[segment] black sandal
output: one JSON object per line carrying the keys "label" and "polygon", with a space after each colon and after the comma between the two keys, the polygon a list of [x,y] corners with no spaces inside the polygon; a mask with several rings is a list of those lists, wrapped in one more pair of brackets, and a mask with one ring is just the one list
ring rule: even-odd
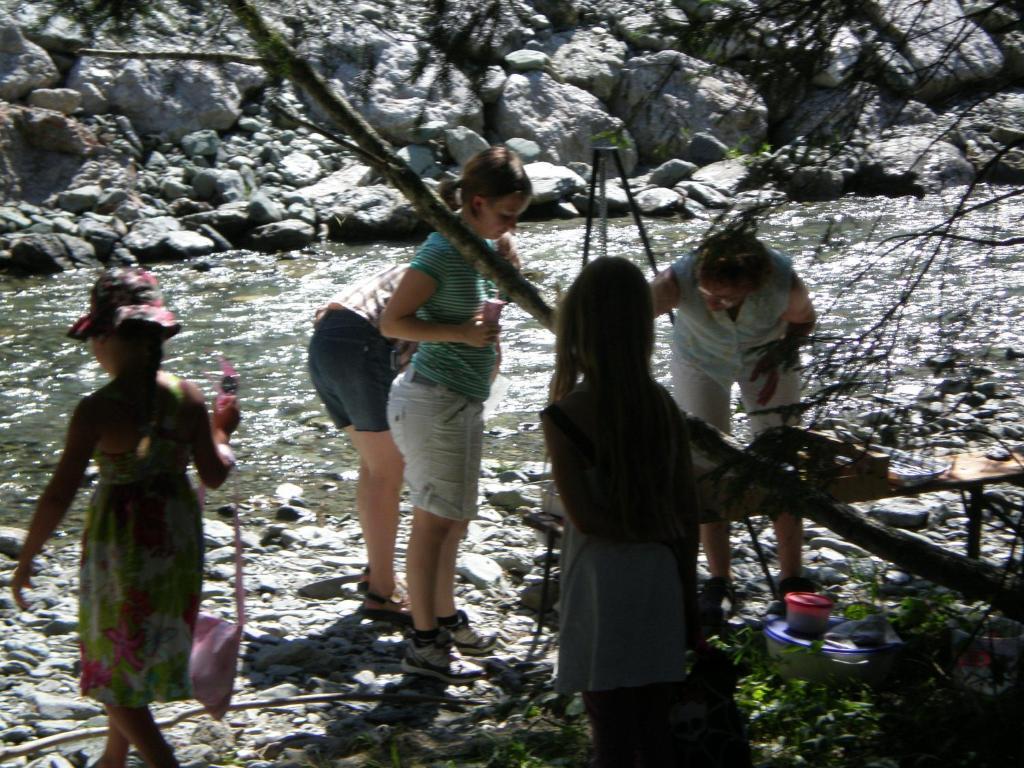
{"label": "black sandal", "polygon": [[[401,609],[377,608],[368,608],[364,605],[359,608],[357,612],[363,617],[375,621],[383,621],[406,627],[412,626],[412,617],[410,613]],[[390,596],[384,597],[369,591],[368,582],[360,583],[359,591],[365,599],[383,605],[389,605],[402,606],[400,602],[395,600]],[[363,583],[367,584],[366,588],[362,588]]]}

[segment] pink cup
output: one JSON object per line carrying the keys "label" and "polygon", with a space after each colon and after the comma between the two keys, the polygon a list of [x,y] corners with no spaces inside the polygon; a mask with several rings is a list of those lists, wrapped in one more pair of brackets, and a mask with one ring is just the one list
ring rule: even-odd
{"label": "pink cup", "polygon": [[483,302],[482,309],[482,317],[485,322],[498,322],[502,309],[507,302],[499,299],[488,299]]}
{"label": "pink cup", "polygon": [[786,611],[786,621],[789,629],[802,634],[818,636],[823,635],[827,629],[829,616],[834,602],[827,597],[815,593],[803,592],[792,592],[785,595]]}

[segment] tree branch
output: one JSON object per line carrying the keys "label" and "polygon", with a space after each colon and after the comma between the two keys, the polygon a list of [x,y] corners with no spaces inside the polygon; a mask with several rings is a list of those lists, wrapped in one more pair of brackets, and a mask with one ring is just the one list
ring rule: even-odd
{"label": "tree branch", "polygon": [[76,51],[76,55],[103,58],[109,58],[151,60],[190,60],[221,64],[234,63],[264,66],[268,65],[268,60],[263,57],[232,53],[205,52],[182,50],[148,51],[87,48],[81,48]]}

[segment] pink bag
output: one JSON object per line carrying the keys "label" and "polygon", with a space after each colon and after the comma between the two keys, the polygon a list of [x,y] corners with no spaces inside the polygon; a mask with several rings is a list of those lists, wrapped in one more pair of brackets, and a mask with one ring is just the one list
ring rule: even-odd
{"label": "pink bag", "polygon": [[238,620],[236,624],[208,614],[201,614],[197,616],[190,659],[190,673],[194,698],[202,704],[213,718],[220,720],[229,708],[233,690],[233,683],[245,620],[240,530],[236,508],[234,519],[235,547],[235,594]]}

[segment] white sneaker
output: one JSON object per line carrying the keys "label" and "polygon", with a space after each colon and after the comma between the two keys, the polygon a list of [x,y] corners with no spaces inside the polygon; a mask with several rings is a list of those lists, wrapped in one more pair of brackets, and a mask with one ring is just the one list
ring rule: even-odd
{"label": "white sneaker", "polygon": [[484,675],[484,669],[478,664],[455,658],[447,647],[439,642],[424,646],[418,646],[411,639],[407,644],[405,655],[401,662],[401,668],[404,672],[432,677],[451,684],[470,683]]}
{"label": "white sneaker", "polygon": [[457,611],[458,623],[452,627],[442,627],[442,635],[446,634],[450,641],[449,645],[453,645],[462,655],[473,656],[485,656],[491,653],[498,644],[498,637],[494,634],[484,634],[479,632],[470,625],[467,615],[463,610]]}

